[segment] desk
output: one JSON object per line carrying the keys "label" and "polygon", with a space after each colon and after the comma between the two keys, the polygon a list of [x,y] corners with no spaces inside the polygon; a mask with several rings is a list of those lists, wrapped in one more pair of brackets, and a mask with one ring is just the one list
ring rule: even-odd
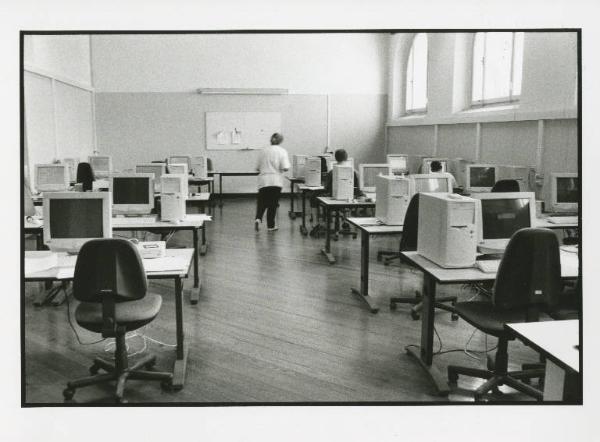
{"label": "desk", "polygon": [[574,347],[580,344],[579,337],[579,320],[564,320],[562,321],[549,321],[513,324],[506,324],[505,328],[514,336],[538,352],[546,358],[546,372],[544,384],[544,401],[556,401],[581,402],[581,380],[579,374],[580,351]]}
{"label": "desk", "polygon": [[534,227],[538,228],[559,229],[576,229],[579,227],[578,223],[570,223],[556,224],[548,222],[549,217],[541,217],[536,219],[536,224]]}
{"label": "desk", "polygon": [[257,171],[213,171],[207,173],[212,176],[217,175],[219,176],[219,207],[223,207],[222,190],[222,176],[258,176],[259,172]]}
{"label": "desk", "polygon": [[[185,203],[189,202],[193,204],[198,202],[200,203],[201,213],[205,213],[205,204],[207,204],[210,200],[211,193],[205,192],[200,192],[202,193],[190,194],[187,198]],[[209,208],[208,212],[211,213],[211,207],[209,204]]]}
{"label": "desk", "polygon": [[358,228],[361,232],[361,264],[360,289],[353,288],[350,290],[366,303],[372,313],[376,313],[380,310],[373,302],[370,296],[368,287],[369,283],[368,279],[369,265],[369,244],[371,235],[388,235],[401,234],[403,230],[403,225],[390,225],[380,224],[376,218],[362,217],[352,217],[347,219],[348,222]]}
{"label": "desk", "polygon": [[321,251],[327,258],[330,264],[334,264],[336,262],[335,258],[331,252],[330,244],[331,242],[330,228],[332,211],[339,211],[344,209],[363,208],[375,208],[375,202],[354,201],[344,201],[336,200],[330,197],[317,197],[318,203],[324,207],[326,223],[326,235],[325,246]]}
{"label": "desk", "polygon": [[205,177],[199,177],[191,176],[191,174],[188,178],[188,185],[191,186],[198,186],[200,191],[200,187],[207,184],[209,193],[214,193],[214,178],[209,176]]}
{"label": "desk", "polygon": [[[167,257],[179,258],[181,262],[176,269],[171,269],[148,271],[146,275],[148,279],[173,279],[175,283],[175,310],[176,332],[176,358],[173,370],[173,387],[180,390],[184,384],[188,351],[188,346],[184,339],[183,314],[182,304],[183,288],[182,278],[187,278],[190,264],[195,253],[194,249],[167,249]],[[64,252],[59,255],[59,266],[61,269],[61,276],[57,275],[57,268],[29,274],[25,273],[25,282],[50,282],[59,281],[63,282],[72,281],[74,272],[75,260],[69,258]],[[155,260],[143,260],[144,262]]]}
{"label": "desk", "polygon": [[[112,225],[113,231],[133,231],[156,230],[163,232],[187,230],[192,231],[193,236],[194,262],[194,284],[190,292],[190,300],[192,304],[198,303],[201,286],[199,279],[199,268],[198,255],[204,256],[207,251],[205,228],[204,222],[211,219],[203,214],[187,214],[185,220],[177,224],[157,220],[152,223],[133,223],[134,218],[112,218]],[[41,250],[43,231],[43,224],[36,225],[26,222],[24,228],[26,234],[37,234],[36,241],[37,250]],[[202,233],[202,242],[199,246],[199,229]]]}
{"label": "desk", "polygon": [[297,217],[295,216],[301,215],[301,211],[294,211],[294,202],[295,198],[294,185],[296,184],[300,184],[304,183],[304,178],[300,178],[288,177],[286,175],[286,179],[290,181],[290,209],[288,212],[289,217],[293,220]]}
{"label": "desk", "polygon": [[301,214],[302,218],[302,224],[300,227],[300,231],[302,235],[306,236],[308,235],[308,231],[306,227],[306,193],[324,190],[324,186],[308,186],[304,184],[299,184],[297,188],[301,191],[302,197],[302,210]]}
{"label": "desk", "polygon": [[[407,353],[415,357],[422,367],[427,371],[435,385],[439,394],[444,395],[449,392],[446,376],[439,371],[433,364],[433,345],[435,313],[434,308],[436,293],[436,284],[454,284],[471,283],[496,280],[496,273],[485,273],[476,268],[469,268],[451,269],[443,268],[415,252],[401,252],[406,259],[423,272],[424,275],[421,322],[422,320],[420,354],[410,346],[406,348]],[[578,275],[578,255],[560,250],[561,268],[561,278],[566,279],[576,279]]]}

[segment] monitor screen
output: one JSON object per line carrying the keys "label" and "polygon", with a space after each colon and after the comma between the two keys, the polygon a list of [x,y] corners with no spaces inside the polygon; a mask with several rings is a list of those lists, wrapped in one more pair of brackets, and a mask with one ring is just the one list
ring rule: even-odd
{"label": "monitor screen", "polygon": [[149,204],[149,185],[150,179],[146,177],[119,177],[115,176],[113,179],[112,195],[113,193],[113,204]]}
{"label": "monitor screen", "polygon": [[64,184],[65,180],[65,175],[64,167],[57,167],[53,165],[47,167],[39,166],[37,170],[36,185],[56,184]]}
{"label": "monitor screen", "polygon": [[444,177],[438,178],[415,178],[414,180],[416,193],[425,192],[449,192],[453,189],[449,189],[448,183],[448,179]]}
{"label": "monitor screen", "polygon": [[506,199],[485,199],[481,200],[483,239],[509,239],[518,229],[531,227],[530,206],[530,198],[508,198]]}
{"label": "monitor screen", "polygon": [[49,202],[49,208],[50,234],[52,238],[103,238],[103,200],[99,198],[97,199],[51,199]]}
{"label": "monitor screen", "polygon": [[155,163],[157,164],[136,165],[136,173],[150,173],[154,174],[155,180],[159,180],[162,175],[165,171],[165,165],[161,163]]}
{"label": "monitor screen", "polygon": [[578,179],[575,177],[556,177],[556,203],[578,203]]}
{"label": "monitor screen", "polygon": [[391,166],[392,168],[392,172],[395,172],[396,170],[403,171],[407,170],[407,161],[406,157],[395,157],[389,156],[388,158],[388,162]]}
{"label": "monitor screen", "polygon": [[363,182],[359,184],[363,187],[371,187],[376,188],[376,177],[380,175],[388,175],[390,170],[389,166],[378,166],[376,167],[364,167],[362,177]]}
{"label": "monitor screen", "polygon": [[105,172],[110,170],[110,161],[109,157],[90,157],[89,160],[90,160],[90,164],[94,172]]}
{"label": "monitor screen", "polygon": [[483,166],[481,167],[470,167],[469,170],[470,187],[479,188],[489,188],[493,187],[496,181],[495,171],[495,167],[487,167]]}

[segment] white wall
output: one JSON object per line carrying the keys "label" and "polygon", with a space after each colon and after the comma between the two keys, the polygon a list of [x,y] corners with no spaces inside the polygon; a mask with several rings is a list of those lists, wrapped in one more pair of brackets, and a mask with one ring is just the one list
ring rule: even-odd
{"label": "white wall", "polygon": [[[25,70],[24,79],[26,134],[26,171],[33,176],[33,165],[68,157],[84,158],[93,152],[95,140],[94,115],[94,96],[90,60],[90,36],[80,35],[27,35],[24,39],[24,56]],[[32,185],[36,184],[31,176]]]}
{"label": "white wall", "polygon": [[92,50],[95,88],[99,92],[190,92],[202,87],[227,88],[284,88],[298,94],[386,94],[388,34],[357,34],[341,33],[337,34],[194,34],[172,35],[92,35]]}

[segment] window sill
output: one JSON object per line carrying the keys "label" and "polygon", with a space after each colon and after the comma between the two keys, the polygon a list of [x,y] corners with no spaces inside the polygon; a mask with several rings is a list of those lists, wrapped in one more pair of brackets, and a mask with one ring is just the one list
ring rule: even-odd
{"label": "window sill", "polygon": [[498,104],[493,104],[482,106],[472,107],[463,111],[457,113],[457,115],[465,114],[482,113],[492,112],[496,111],[500,112],[505,111],[514,111],[519,109],[519,103],[500,103]]}

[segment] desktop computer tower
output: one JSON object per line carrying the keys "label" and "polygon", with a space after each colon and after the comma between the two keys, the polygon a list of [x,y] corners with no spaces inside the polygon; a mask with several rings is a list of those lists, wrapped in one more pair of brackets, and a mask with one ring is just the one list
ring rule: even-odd
{"label": "desktop computer tower", "polygon": [[376,202],[375,217],[387,225],[403,225],[404,219],[410,200],[410,180],[404,177],[398,176],[386,176],[380,175],[376,177]]}
{"label": "desktop computer tower", "polygon": [[417,250],[419,254],[442,267],[449,268],[471,267],[475,264],[477,244],[477,225],[476,200],[455,194],[435,193],[424,193],[420,194]]}
{"label": "desktop computer tower", "polygon": [[332,173],[332,199],[339,200],[349,201],[353,199],[354,195],[354,168],[350,165],[334,165]]}
{"label": "desktop computer tower", "polygon": [[180,193],[161,193],[161,220],[163,221],[176,222],[185,219],[186,211],[186,199],[184,195]]}
{"label": "desktop computer tower", "polygon": [[310,186],[321,186],[321,157],[307,157],[305,163],[305,185]]}
{"label": "desktop computer tower", "polygon": [[207,157],[203,156],[196,156],[192,158],[192,169],[194,177],[199,178],[206,178],[208,175]]}
{"label": "desktop computer tower", "polygon": [[292,155],[292,178],[305,178],[305,164],[307,159],[307,155]]}

